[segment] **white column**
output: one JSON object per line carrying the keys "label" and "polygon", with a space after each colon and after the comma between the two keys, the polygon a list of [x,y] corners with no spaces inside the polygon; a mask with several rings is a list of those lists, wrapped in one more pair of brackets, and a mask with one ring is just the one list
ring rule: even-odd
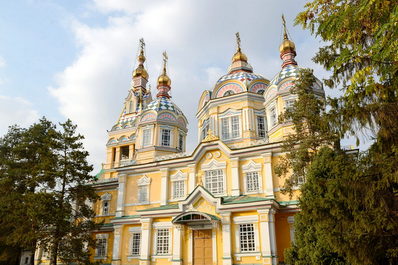
{"label": "white column", "polygon": [[162,168],[160,169],[161,173],[161,205],[166,205],[168,201],[168,168]]}
{"label": "white column", "polygon": [[238,196],[240,195],[239,178],[239,158],[231,158],[232,174],[232,190],[231,195],[234,196]]}
{"label": "white column", "polygon": [[116,217],[120,217],[124,215],[124,206],[125,194],[126,178],[126,174],[119,174],[118,177],[118,184],[119,182],[118,189],[118,193],[116,211]]}
{"label": "white column", "polygon": [[196,171],[195,173],[196,165],[194,164],[190,164],[189,167],[189,172],[188,189],[188,193],[190,193],[195,189],[196,183]]}
{"label": "white column", "polygon": [[232,265],[231,244],[231,222],[230,218],[231,212],[226,212],[228,213],[221,213],[222,223],[222,232],[223,252],[223,258],[222,256],[223,261],[223,265]]}
{"label": "white column", "polygon": [[174,265],[181,265],[182,263],[182,257],[181,252],[182,244],[182,235],[183,225],[179,224],[175,224],[174,227],[173,231],[174,235],[173,236],[172,263]]}
{"label": "white column", "polygon": [[294,242],[295,231],[294,224],[294,216],[289,216],[287,219],[288,225],[289,223],[290,233],[290,241],[292,245]]}
{"label": "white column", "polygon": [[262,209],[258,211],[260,218],[260,228],[261,254],[264,260],[264,264],[268,264],[277,265],[277,250],[276,246],[275,223],[275,217],[274,219],[275,209]]}
{"label": "white column", "polygon": [[274,197],[274,190],[273,192],[274,187],[273,182],[272,163],[272,153],[270,152],[266,153],[264,153],[263,156],[265,160],[264,165],[264,171],[265,179],[264,192],[267,197]]}
{"label": "white column", "polygon": [[122,225],[115,225],[114,228],[114,237],[113,248],[112,265],[119,265],[120,263],[121,249]]}
{"label": "white column", "polygon": [[150,262],[151,238],[151,226],[152,222],[151,218],[143,218],[145,219],[141,219],[141,233],[142,239],[141,237],[140,256],[140,265],[150,265],[151,260]]}

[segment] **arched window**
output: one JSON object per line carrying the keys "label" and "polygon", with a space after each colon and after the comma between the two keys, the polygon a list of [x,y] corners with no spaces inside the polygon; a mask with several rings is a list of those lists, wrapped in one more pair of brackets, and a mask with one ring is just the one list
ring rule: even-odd
{"label": "arched window", "polygon": [[235,94],[234,91],[230,90],[229,90],[225,92],[223,96],[227,96]]}
{"label": "arched window", "polygon": [[265,91],[266,90],[260,89],[257,91],[257,94],[263,95]]}

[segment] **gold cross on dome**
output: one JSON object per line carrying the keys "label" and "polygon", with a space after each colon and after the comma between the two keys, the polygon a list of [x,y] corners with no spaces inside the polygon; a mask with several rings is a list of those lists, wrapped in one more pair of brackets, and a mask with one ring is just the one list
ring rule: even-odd
{"label": "gold cross on dome", "polygon": [[164,51],[163,54],[163,61],[166,66],[167,60],[168,62],[168,57],[166,51]]}
{"label": "gold cross on dome", "polygon": [[145,47],[145,43],[143,38],[142,37],[139,41],[140,43],[140,47],[142,51]]}
{"label": "gold cross on dome", "polygon": [[286,25],[286,21],[284,16],[282,13],[282,21],[284,33],[284,39],[288,39],[287,29]]}
{"label": "gold cross on dome", "polygon": [[241,41],[240,36],[238,31],[236,34],[236,40],[238,48],[239,49],[240,49]]}

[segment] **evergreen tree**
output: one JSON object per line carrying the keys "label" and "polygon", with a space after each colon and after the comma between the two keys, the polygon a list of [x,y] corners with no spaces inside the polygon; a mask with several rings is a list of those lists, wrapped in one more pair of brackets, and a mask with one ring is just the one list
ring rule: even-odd
{"label": "evergreen tree", "polygon": [[[338,86],[343,92],[340,97],[326,100],[327,111],[320,112],[318,117],[311,117],[312,108],[304,109],[309,104],[300,97],[289,115],[300,114],[300,109],[305,110],[301,117],[302,123],[316,124],[315,130],[323,143],[318,145],[316,137],[304,139],[311,125],[305,125],[305,130],[299,122],[295,122],[296,136],[288,138],[285,147],[285,152],[292,151],[293,155],[288,155],[285,162],[280,165],[279,174],[287,173],[287,164],[293,168],[293,183],[295,174],[306,174],[306,182],[301,189],[300,206],[301,212],[296,215],[296,240],[292,247],[286,251],[286,260],[288,264],[398,264],[398,221],[397,208],[398,168],[398,73],[398,59],[396,51],[398,46],[398,6],[394,1],[336,0],[326,1],[316,0],[306,4],[306,10],[297,16],[297,23],[301,24],[326,41],[327,45],[319,50],[314,59],[333,73],[329,79],[325,80],[325,84],[333,88]],[[365,130],[370,130],[374,137],[373,145],[365,152],[350,154],[339,149],[338,140],[349,134],[359,138]],[[324,137],[328,140],[327,129],[334,135],[332,141],[323,141]],[[305,83],[302,77],[298,81],[298,85]],[[288,181],[287,188],[292,185]]]}

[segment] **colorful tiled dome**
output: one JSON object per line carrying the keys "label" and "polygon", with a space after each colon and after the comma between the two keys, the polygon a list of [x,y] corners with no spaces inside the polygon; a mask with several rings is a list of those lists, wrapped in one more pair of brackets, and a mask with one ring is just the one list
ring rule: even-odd
{"label": "colorful tiled dome", "polygon": [[148,104],[144,111],[149,110],[153,110],[157,112],[159,112],[165,110],[170,111],[178,115],[184,115],[182,111],[180,110],[176,104],[171,101],[171,99],[164,97],[161,97],[157,98]]}

